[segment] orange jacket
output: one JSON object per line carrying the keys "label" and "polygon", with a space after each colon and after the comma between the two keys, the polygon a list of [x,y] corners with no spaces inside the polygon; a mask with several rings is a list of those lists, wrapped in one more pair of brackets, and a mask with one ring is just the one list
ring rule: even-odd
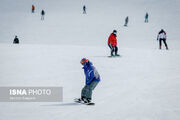
{"label": "orange jacket", "polygon": [[32,10],[35,10],[35,6],[33,4],[32,6]]}

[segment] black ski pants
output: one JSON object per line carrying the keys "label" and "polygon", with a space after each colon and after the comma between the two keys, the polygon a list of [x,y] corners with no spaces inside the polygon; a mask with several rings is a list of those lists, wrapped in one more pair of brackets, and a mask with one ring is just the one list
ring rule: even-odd
{"label": "black ski pants", "polygon": [[167,46],[166,39],[161,39],[160,37],[159,41],[159,45],[161,48],[162,44],[162,40],[167,48]]}
{"label": "black ski pants", "polygon": [[118,48],[119,47],[115,46],[114,47],[110,44],[107,45],[109,46],[111,50],[111,54],[112,56],[115,51],[115,55],[116,55],[118,51]]}

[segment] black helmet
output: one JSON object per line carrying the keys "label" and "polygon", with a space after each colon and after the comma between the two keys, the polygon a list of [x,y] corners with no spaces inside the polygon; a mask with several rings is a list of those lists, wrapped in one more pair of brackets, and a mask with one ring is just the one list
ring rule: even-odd
{"label": "black helmet", "polygon": [[116,36],[117,32],[116,30],[115,30],[113,30],[113,34],[115,34]]}

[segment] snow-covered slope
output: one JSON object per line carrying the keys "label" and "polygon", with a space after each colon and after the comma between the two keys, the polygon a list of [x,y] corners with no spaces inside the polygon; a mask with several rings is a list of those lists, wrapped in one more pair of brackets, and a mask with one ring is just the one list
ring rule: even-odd
{"label": "snow-covered slope", "polygon": [[[106,44],[107,38],[113,29],[117,29],[119,42],[121,47],[144,47],[151,46],[155,45],[156,36],[158,31],[162,28],[166,30],[168,38],[168,43],[173,46],[174,49],[176,44],[177,45],[180,23],[178,21],[180,20],[179,9],[178,7],[180,4],[178,0],[171,0],[173,1],[165,0],[151,0],[147,1],[143,0],[138,0],[134,1],[128,0],[125,1],[117,0],[106,1],[102,0],[98,1],[94,0],[89,1],[87,0],[84,1],[80,0],[72,1],[74,0],[60,0],[62,1],[54,0],[50,3],[49,0],[40,0],[36,1],[32,0],[27,1],[15,0],[14,1],[8,0],[1,0],[0,8],[1,14],[0,30],[1,34],[1,43],[11,43],[15,35],[16,35],[20,38],[20,42],[26,44],[73,44],[98,45],[105,46]],[[125,16],[129,16],[129,28],[123,28]],[[43,8],[46,13],[45,17],[45,21],[40,21],[40,13]],[[144,17],[146,12],[150,13],[149,14],[149,24],[144,24]],[[87,15],[82,14],[82,6],[85,4],[87,7]],[[31,14],[31,6],[33,3],[36,7],[35,14]],[[176,45],[176,49],[179,47]],[[145,43],[149,45],[145,45]]]}
{"label": "snow-covered slope", "polygon": [[[134,1],[130,0],[92,0],[88,1],[76,0],[54,0],[50,2],[49,0],[31,0],[27,1],[17,0],[1,0],[0,9],[1,18],[0,29],[0,85],[3,86],[63,86],[64,93],[63,94],[64,99],[62,103],[0,103],[0,115],[2,120],[10,120],[14,119],[21,120],[37,120],[41,119],[46,120],[57,120],[61,119],[70,120],[74,119],[81,120],[110,120],[180,120],[180,80],[180,60],[179,34],[180,22],[179,8],[180,2],[177,0],[138,0]],[[84,80],[83,71],[79,62],[82,57],[86,57],[90,59],[96,67],[101,75],[102,81],[94,91],[93,100],[97,105],[91,106],[77,105],[73,103],[73,99],[80,96],[81,89],[84,84]],[[119,52],[122,56],[118,58],[108,58],[109,52],[107,45],[107,38],[114,28],[118,30],[118,42]],[[157,33],[162,27],[167,31],[169,51],[158,49],[158,44],[156,40]],[[12,44],[14,35],[18,35],[21,44],[17,45]],[[124,20],[127,15],[130,19],[128,28],[123,27]],[[40,11],[44,9],[46,13],[44,21],[40,21]],[[144,16],[147,11],[150,16],[148,25],[144,23]],[[87,7],[87,15],[82,15],[82,7],[85,3]],[[31,14],[31,7],[32,3],[36,6],[36,10],[35,14]]]}

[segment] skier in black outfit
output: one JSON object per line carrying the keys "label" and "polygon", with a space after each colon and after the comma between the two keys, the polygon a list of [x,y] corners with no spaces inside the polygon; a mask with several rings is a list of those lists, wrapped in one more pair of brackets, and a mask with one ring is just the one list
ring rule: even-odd
{"label": "skier in black outfit", "polygon": [[129,17],[127,16],[125,20],[125,22],[124,26],[128,26],[127,25],[129,21]]}
{"label": "skier in black outfit", "polygon": [[148,23],[148,19],[149,15],[146,11],[145,18],[145,23]]}
{"label": "skier in black outfit", "polygon": [[163,41],[167,50],[168,50],[168,46],[166,42],[166,33],[162,28],[161,31],[158,33],[157,40],[159,40],[159,49],[161,49],[161,46],[162,44],[161,45],[162,41]]}
{"label": "skier in black outfit", "polygon": [[19,40],[16,35],[13,42],[13,44],[19,44]]}
{"label": "skier in black outfit", "polygon": [[83,14],[86,14],[86,6],[84,4],[83,9]]}
{"label": "skier in black outfit", "polygon": [[41,20],[44,20],[45,11],[43,9],[41,12]]}

